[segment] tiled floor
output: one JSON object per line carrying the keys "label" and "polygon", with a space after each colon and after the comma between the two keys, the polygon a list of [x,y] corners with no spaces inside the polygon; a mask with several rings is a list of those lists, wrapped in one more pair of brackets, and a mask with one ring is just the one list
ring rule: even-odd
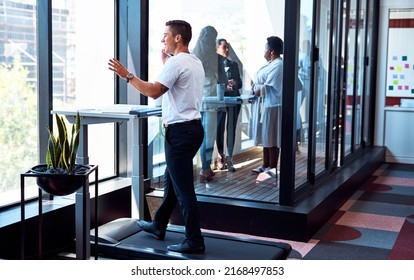
{"label": "tiled floor", "polygon": [[392,164],[383,164],[367,181],[315,235],[308,243],[285,240],[254,237],[256,238],[289,243],[293,249],[289,259],[331,260],[414,260],[414,165]]}

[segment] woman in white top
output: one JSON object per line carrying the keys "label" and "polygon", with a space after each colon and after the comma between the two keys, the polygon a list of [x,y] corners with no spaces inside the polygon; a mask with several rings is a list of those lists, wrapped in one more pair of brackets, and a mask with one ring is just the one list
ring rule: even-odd
{"label": "woman in white top", "polygon": [[273,36],[268,38],[265,46],[264,57],[267,63],[258,70],[254,78],[252,89],[254,95],[258,97],[252,104],[252,125],[251,130],[255,145],[263,147],[263,163],[259,167],[251,170],[256,173],[267,172],[277,168],[279,158],[280,148],[281,109],[283,88],[282,84],[283,78],[283,61],[280,55],[283,54],[283,42],[279,37]]}

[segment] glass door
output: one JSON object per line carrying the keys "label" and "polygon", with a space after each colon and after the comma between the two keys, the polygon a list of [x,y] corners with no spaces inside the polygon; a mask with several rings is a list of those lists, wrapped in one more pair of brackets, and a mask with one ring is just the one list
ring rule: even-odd
{"label": "glass door", "polygon": [[339,133],[341,155],[340,156],[340,165],[342,165],[345,158],[364,147],[363,125],[364,121],[363,113],[364,103],[366,100],[365,95],[366,88],[364,88],[366,71],[367,58],[366,54],[367,0],[344,0],[342,3],[342,18],[343,22],[342,26],[341,43],[342,46],[340,51],[343,71],[340,76],[342,86],[340,103],[340,135]]}
{"label": "glass door", "polygon": [[327,166],[327,137],[329,129],[327,120],[328,104],[328,87],[329,83],[328,74],[329,56],[331,48],[331,40],[330,40],[332,32],[331,17],[332,12],[331,7],[331,1],[323,0],[325,1],[320,1],[317,11],[319,20],[317,25],[315,38],[316,52],[314,56],[315,60],[314,67],[314,110],[313,108],[314,116],[314,157],[315,161],[314,174],[317,176],[325,171]]}
{"label": "glass door", "polygon": [[332,137],[330,132],[332,131],[332,120],[338,118],[334,117],[338,110],[333,110],[336,99],[332,99],[331,81],[335,80],[331,73],[334,73],[335,67],[331,65],[332,41],[332,34],[335,34],[337,25],[332,23],[336,15],[335,9],[336,5],[329,0],[313,1],[313,3],[306,1],[300,1],[300,32],[298,42],[298,47],[299,51],[298,58],[299,65],[298,72],[299,79],[302,83],[298,97],[298,118],[301,122],[300,130],[297,131],[298,146],[296,152],[296,166],[295,187],[300,188],[305,184],[315,185],[316,177],[326,172],[329,165],[328,156],[331,150]]}

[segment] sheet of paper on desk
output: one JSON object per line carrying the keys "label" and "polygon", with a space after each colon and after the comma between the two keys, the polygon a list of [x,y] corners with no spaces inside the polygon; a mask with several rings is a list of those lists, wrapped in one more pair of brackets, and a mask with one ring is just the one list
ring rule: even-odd
{"label": "sheet of paper on desk", "polygon": [[98,109],[100,111],[103,113],[112,113],[129,114],[131,110],[132,111],[137,111],[150,108],[146,105],[122,104],[114,104],[112,105],[104,106]]}

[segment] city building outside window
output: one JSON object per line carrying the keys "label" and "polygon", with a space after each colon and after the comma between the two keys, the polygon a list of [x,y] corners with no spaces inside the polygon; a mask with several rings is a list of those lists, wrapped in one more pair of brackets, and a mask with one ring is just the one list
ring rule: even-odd
{"label": "city building outside window", "polygon": [[[39,162],[38,143],[37,94],[37,59],[36,0],[16,0],[14,1],[0,1],[0,151],[2,155],[0,159],[0,207],[20,200],[20,174]],[[52,50],[53,72],[53,110],[99,107],[114,103],[114,78],[112,73],[107,70],[107,60],[114,55],[114,1],[82,0],[58,0],[52,2]],[[115,176],[115,133],[114,124],[90,126],[89,149],[90,164],[98,164],[100,178]],[[38,194],[36,189],[34,182],[26,182],[26,197]]]}

